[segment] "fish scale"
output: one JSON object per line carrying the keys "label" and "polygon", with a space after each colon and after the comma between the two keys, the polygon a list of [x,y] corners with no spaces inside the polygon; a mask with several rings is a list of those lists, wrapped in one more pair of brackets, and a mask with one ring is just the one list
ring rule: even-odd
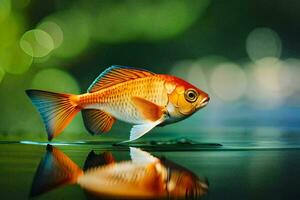
{"label": "fish scale", "polygon": [[116,116],[120,119],[127,122],[140,124],[141,123],[147,122],[139,112],[132,102],[132,97],[136,96],[144,98],[158,105],[162,106],[166,106],[167,101],[166,91],[164,87],[164,80],[157,76],[152,77],[140,78],[107,88],[105,90],[93,93],[86,97],[86,94],[82,99],[82,104],[84,108],[95,109],[99,109],[104,111],[112,115],[112,116]]}
{"label": "fish scale", "polygon": [[122,162],[115,165],[109,165],[105,167],[96,168],[86,172],[84,176],[79,177],[78,182],[81,186],[87,188],[91,188],[91,182],[97,182],[97,187],[92,187],[94,190],[99,192],[103,191],[103,188],[108,188],[105,190],[119,190],[119,192],[126,193],[131,192],[127,190],[130,188],[138,190],[139,192],[153,194],[157,192],[160,192],[158,186],[161,186],[163,180],[160,173],[153,167],[153,163],[149,164],[138,164],[134,165],[130,162]]}

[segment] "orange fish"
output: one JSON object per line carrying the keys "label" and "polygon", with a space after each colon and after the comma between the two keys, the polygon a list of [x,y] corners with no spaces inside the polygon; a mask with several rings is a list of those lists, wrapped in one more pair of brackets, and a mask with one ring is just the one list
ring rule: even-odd
{"label": "orange fish", "polygon": [[45,124],[49,140],[61,133],[79,111],[81,110],[85,126],[91,134],[98,134],[109,131],[113,125],[116,119],[130,123],[135,124],[130,131],[130,141],[136,140],[155,127],[176,122],[185,119],[207,104],[209,100],[209,95],[187,82],[177,77],[168,75],[156,74],[146,70],[119,66],[112,66],[99,75],[88,89],[87,93],[78,95],[68,94],[62,94],[38,90],[27,90],[26,92],[38,110]]}
{"label": "orange fish", "polygon": [[136,148],[130,148],[130,152],[131,160],[116,162],[113,156],[110,152],[106,152],[98,156],[92,151],[88,156],[84,166],[84,171],[79,167],[67,156],[63,152],[56,148],[48,145],[46,154],[40,163],[33,180],[30,195],[31,197],[39,195],[58,187],[69,184],[78,184],[85,190],[96,197],[102,197],[106,199],[110,197],[126,199],[159,199],[163,198],[172,199],[195,199],[204,195],[208,192],[208,181],[199,179],[193,172],[164,158],[162,159],[157,158],[146,152]]}

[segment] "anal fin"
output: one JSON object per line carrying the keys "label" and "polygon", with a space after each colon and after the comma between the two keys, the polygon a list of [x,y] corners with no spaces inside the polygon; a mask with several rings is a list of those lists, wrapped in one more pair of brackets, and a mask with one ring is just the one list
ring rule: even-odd
{"label": "anal fin", "polygon": [[110,164],[115,163],[115,160],[111,152],[104,152],[98,155],[92,150],[88,155],[84,164],[84,171],[86,171],[90,169],[95,168],[102,166],[104,166]]}
{"label": "anal fin", "polygon": [[95,109],[84,109],[86,110],[82,110],[82,114],[85,126],[88,131],[92,134],[98,134],[108,132],[112,127],[115,121],[115,118],[112,116],[103,111]]}

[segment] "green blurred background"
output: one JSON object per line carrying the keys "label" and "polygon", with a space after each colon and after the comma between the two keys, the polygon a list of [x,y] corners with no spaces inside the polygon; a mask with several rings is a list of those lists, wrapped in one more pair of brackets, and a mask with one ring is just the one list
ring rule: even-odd
{"label": "green blurred background", "polygon": [[[240,138],[264,137],[270,133],[273,138],[284,140],[285,131],[297,133],[300,120],[300,38],[300,2],[291,0],[243,0],[231,0],[227,1],[217,0],[122,0],[76,0],[0,0],[0,138],[4,140],[38,140],[46,141],[46,134],[41,119],[24,92],[27,88],[31,88],[70,93],[83,93],[98,74],[113,64],[144,68],[157,73],[165,73],[182,77],[210,94],[212,100],[207,107],[183,122],[156,129],[145,138],[186,136],[207,141],[222,142],[229,135]],[[96,140],[128,137],[130,125],[118,123],[109,134],[102,136],[90,136],[84,128],[80,114],[79,114],[66,130],[56,140]],[[244,133],[236,136],[235,132]]]}

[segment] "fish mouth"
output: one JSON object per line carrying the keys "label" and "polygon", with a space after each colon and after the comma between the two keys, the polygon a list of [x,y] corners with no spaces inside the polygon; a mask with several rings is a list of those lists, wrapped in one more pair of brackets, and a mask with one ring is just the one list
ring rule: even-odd
{"label": "fish mouth", "polygon": [[210,97],[205,97],[200,103],[198,107],[198,108],[202,108],[206,106],[209,102],[210,101]]}

